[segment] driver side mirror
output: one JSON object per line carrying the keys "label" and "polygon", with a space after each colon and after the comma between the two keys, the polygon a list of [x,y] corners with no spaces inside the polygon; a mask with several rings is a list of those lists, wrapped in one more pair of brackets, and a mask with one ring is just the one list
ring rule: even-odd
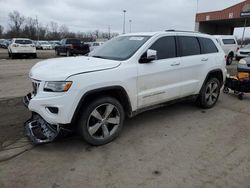
{"label": "driver side mirror", "polygon": [[139,61],[139,63],[148,63],[154,61],[152,60],[157,60],[157,52],[156,50],[148,49],[141,57]]}

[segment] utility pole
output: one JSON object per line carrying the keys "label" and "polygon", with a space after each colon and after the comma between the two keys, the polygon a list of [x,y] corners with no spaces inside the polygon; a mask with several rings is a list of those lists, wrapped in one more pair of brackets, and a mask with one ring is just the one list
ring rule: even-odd
{"label": "utility pole", "polygon": [[242,37],[241,44],[241,48],[243,45],[244,39],[246,27],[247,23],[247,19],[245,19],[244,27]]}
{"label": "utility pole", "polygon": [[126,21],[125,15],[127,11],[125,10],[123,10],[123,33],[124,35],[126,31],[125,30],[125,19]]}
{"label": "utility pole", "polygon": [[39,27],[37,15],[36,16],[37,31],[37,39],[39,42]]}
{"label": "utility pole", "polygon": [[108,26],[108,39],[112,38],[111,37],[111,29],[109,24]]}
{"label": "utility pole", "polygon": [[132,20],[130,18],[129,22],[130,30],[130,34],[131,32]]}

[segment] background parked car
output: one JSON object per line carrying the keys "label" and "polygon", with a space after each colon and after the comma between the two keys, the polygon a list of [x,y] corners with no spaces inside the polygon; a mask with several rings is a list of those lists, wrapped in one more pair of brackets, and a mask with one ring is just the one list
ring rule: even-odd
{"label": "background parked car", "polygon": [[11,42],[11,39],[1,39],[0,42],[0,47],[3,48],[7,49]]}
{"label": "background parked car", "polygon": [[32,56],[34,58],[38,57],[37,56],[36,52],[36,48],[32,41],[30,39],[22,38],[14,38],[11,43],[8,47],[8,51],[9,57],[11,57],[13,59],[18,55],[23,55]]}
{"label": "background parked car", "polygon": [[47,50],[52,50],[53,49],[51,44],[47,41],[37,41],[36,45],[36,49]]}
{"label": "background parked car", "polygon": [[104,42],[90,42],[88,43],[89,45],[90,51],[92,51],[96,48],[104,44]]}
{"label": "background parked car", "polygon": [[238,48],[238,44],[235,36],[229,35],[216,35],[213,37],[215,37],[217,41],[220,45],[224,51],[227,56],[227,65],[230,65],[232,63],[233,59],[236,55]]}
{"label": "background parked car", "polygon": [[250,44],[247,45],[243,47],[238,50],[236,56],[236,60],[240,60],[242,58],[248,57],[250,54]]}
{"label": "background parked car", "polygon": [[90,52],[89,46],[88,44],[84,44],[84,42],[78,39],[74,39],[73,38],[69,39],[62,39],[60,43],[60,45],[55,47],[55,51],[57,55],[61,55],[63,53],[67,55],[67,56],[71,56],[75,54],[79,54],[84,55]]}
{"label": "background parked car", "polygon": [[55,49],[56,46],[60,45],[60,41],[49,41],[49,42],[52,47],[52,49]]}

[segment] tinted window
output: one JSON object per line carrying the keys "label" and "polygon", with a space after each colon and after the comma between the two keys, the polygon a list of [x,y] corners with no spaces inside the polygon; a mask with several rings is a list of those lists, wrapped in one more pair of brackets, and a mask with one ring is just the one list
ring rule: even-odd
{"label": "tinted window", "polygon": [[218,50],[216,46],[212,40],[207,38],[199,38],[199,39],[201,46],[201,50],[203,54],[215,53],[219,51]]}
{"label": "tinted window", "polygon": [[176,50],[175,37],[173,36],[166,36],[168,37],[163,37],[157,40],[150,48],[150,49],[158,51],[157,52],[157,58],[159,59],[163,59],[176,57]]}
{"label": "tinted window", "polygon": [[177,37],[179,38],[180,52],[181,56],[188,56],[201,54],[201,51],[199,43],[197,38],[196,37],[184,36],[179,36],[181,37]]}
{"label": "tinted window", "polygon": [[18,44],[32,44],[32,41],[30,40],[15,40],[15,43]]}
{"label": "tinted window", "polygon": [[233,39],[222,39],[223,43],[226,44],[236,44],[235,40]]}
{"label": "tinted window", "polygon": [[81,41],[76,39],[68,39],[66,43],[67,44],[81,44]]}

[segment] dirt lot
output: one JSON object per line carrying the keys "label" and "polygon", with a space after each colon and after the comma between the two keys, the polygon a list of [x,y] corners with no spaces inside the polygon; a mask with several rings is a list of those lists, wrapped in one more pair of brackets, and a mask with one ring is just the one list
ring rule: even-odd
{"label": "dirt lot", "polygon": [[[246,95],[243,101],[238,100],[234,95],[226,95],[222,94],[216,107],[205,111],[198,108],[190,102],[186,102],[144,113],[132,119],[126,121],[124,130],[119,138],[112,143],[101,147],[91,147],[75,136],[63,139],[50,144],[34,147],[30,150],[12,159],[0,163],[0,187],[104,187],[112,188],[117,187],[163,187],[212,188],[216,187],[249,188],[250,184],[250,95]],[[4,60],[0,58],[0,78],[2,86],[0,90],[0,144],[14,141],[23,137],[23,123],[31,114],[23,107],[20,97],[27,93],[31,88],[27,75],[29,68],[41,59]],[[39,58],[54,57],[51,52],[42,52]],[[235,72],[235,63],[227,69],[231,72]]]}

